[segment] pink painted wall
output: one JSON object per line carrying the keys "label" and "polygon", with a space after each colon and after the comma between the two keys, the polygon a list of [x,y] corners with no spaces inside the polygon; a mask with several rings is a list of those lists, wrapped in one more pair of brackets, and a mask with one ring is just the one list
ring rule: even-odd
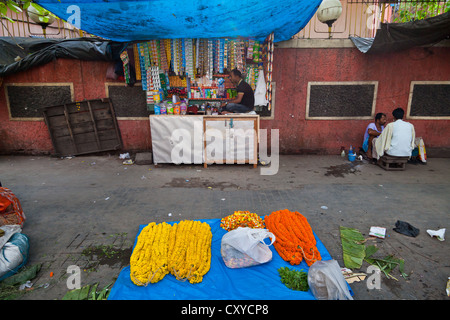
{"label": "pink painted wall", "polygon": [[[105,82],[113,82],[106,79],[106,70],[109,64],[105,62],[93,61],[83,61],[67,59],[59,59],[46,65],[35,67],[27,71],[12,75],[5,78],[3,83],[39,83],[73,82],[74,92],[74,97],[76,101],[102,98],[106,97]],[[0,90],[0,153],[16,152],[35,153],[53,153],[53,148],[48,130],[43,121],[10,121],[6,102],[4,86],[3,84]],[[146,150],[151,149],[151,143],[149,121],[123,120],[118,122],[122,137],[124,150]]]}
{"label": "pink painted wall", "polygon": [[[305,115],[306,109],[307,85],[309,81],[378,81],[378,90],[375,112],[385,112],[392,121],[391,111],[398,107],[407,108],[411,81],[450,81],[450,47],[435,47],[428,50],[417,48],[403,52],[380,55],[364,55],[355,48],[320,49],[276,48],[274,54],[273,79],[276,83],[276,95],[274,119],[261,121],[261,128],[279,129],[280,137],[280,152],[287,154],[338,154],[341,146],[360,146],[365,128],[371,120],[306,120]],[[61,82],[73,82],[75,100],[102,98],[106,96],[105,88],[107,63],[60,59],[45,65],[4,78],[2,83]],[[43,121],[10,121],[6,103],[4,85],[0,89],[0,153],[24,152],[29,153],[52,153],[53,149],[48,131]],[[149,120],[118,120],[125,151],[151,150]],[[423,137],[427,148],[450,148],[449,120],[408,120],[415,125],[417,135]]]}
{"label": "pink painted wall", "polygon": [[[406,111],[408,104],[411,81],[450,81],[450,47],[435,47],[427,51],[422,47],[396,53],[375,55],[366,55],[353,48],[311,49],[290,48],[276,49],[274,55],[273,78],[276,83],[276,95],[275,118],[269,121],[263,120],[261,127],[280,129],[280,151],[284,153],[338,153],[341,146],[361,146],[363,133],[370,120],[305,120],[308,81],[378,81],[378,89],[375,112],[387,113],[388,121],[392,121],[392,112],[395,108],[402,107]],[[406,120],[414,124],[417,136],[423,136],[427,148],[450,148],[449,120]]]}

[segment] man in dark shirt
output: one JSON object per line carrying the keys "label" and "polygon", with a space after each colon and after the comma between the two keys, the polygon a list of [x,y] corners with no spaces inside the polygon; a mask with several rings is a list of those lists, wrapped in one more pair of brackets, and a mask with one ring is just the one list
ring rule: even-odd
{"label": "man in dark shirt", "polygon": [[237,93],[238,93],[237,97],[229,101],[222,104],[222,114],[233,113],[246,113],[252,111],[254,108],[254,94],[253,90],[249,84],[242,79],[242,75],[240,71],[235,69],[230,72],[230,78],[232,83],[236,85]]}

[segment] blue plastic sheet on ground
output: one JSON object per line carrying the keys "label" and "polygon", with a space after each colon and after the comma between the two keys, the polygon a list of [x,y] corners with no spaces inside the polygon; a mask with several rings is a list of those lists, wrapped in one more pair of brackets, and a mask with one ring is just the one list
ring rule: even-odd
{"label": "blue plastic sheet on ground", "polygon": [[[271,261],[261,265],[236,269],[229,269],[224,263],[220,251],[222,237],[227,231],[220,227],[221,219],[207,219],[198,221],[207,222],[211,227],[212,234],[211,255],[211,267],[201,283],[192,284],[187,281],[180,281],[170,274],[166,275],[162,280],[154,284],[150,284],[145,287],[135,285],[130,278],[130,267],[128,266],[122,269],[109,295],[108,300],[315,300],[310,289],[306,292],[292,290],[286,287],[281,281],[277,268],[286,267],[307,272],[309,267],[303,260],[300,265],[292,266],[281,258],[273,246],[269,246],[274,254]],[[316,245],[321,255],[323,260],[332,260],[330,254],[315,233]],[[141,225],[135,240],[136,244],[137,237],[145,225]],[[172,225],[178,222],[167,222]]]}
{"label": "blue plastic sheet on ground", "polygon": [[322,0],[285,0],[281,1],[263,0],[199,0],[193,1],[177,0],[40,0],[34,1],[60,18],[91,34],[115,41],[133,41],[159,39],[194,38],[234,38],[238,37],[251,38],[262,41],[274,31],[274,42],[287,40],[304,28],[316,12]]}

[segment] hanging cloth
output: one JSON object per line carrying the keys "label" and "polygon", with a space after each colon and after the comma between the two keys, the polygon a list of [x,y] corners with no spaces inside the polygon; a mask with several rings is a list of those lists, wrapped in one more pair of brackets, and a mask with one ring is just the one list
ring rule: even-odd
{"label": "hanging cloth", "polygon": [[265,106],[268,104],[268,100],[266,98],[266,85],[264,75],[264,71],[260,69],[259,72],[258,79],[254,94],[255,100],[255,106]]}

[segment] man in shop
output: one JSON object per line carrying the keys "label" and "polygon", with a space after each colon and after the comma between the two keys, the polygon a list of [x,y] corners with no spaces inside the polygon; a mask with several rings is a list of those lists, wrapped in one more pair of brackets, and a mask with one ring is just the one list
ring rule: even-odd
{"label": "man in shop", "polygon": [[230,73],[230,78],[232,83],[236,85],[237,97],[227,102],[221,104],[221,114],[234,113],[248,113],[254,109],[254,93],[252,88],[249,84],[244,81],[242,77],[242,73],[237,69],[233,69]]}
{"label": "man in shop", "polygon": [[372,158],[373,141],[377,139],[377,138],[382,132],[386,123],[386,115],[383,113],[377,113],[375,117],[374,122],[369,124],[366,129],[365,131],[363,143],[363,150],[366,154],[370,161]]}
{"label": "man in shop", "polygon": [[415,146],[415,131],[414,127],[411,123],[403,121],[404,111],[402,108],[397,108],[392,113],[394,118],[394,122],[389,123],[375,141],[374,146],[374,158],[378,159],[385,154],[389,156],[400,157],[410,157]]}

